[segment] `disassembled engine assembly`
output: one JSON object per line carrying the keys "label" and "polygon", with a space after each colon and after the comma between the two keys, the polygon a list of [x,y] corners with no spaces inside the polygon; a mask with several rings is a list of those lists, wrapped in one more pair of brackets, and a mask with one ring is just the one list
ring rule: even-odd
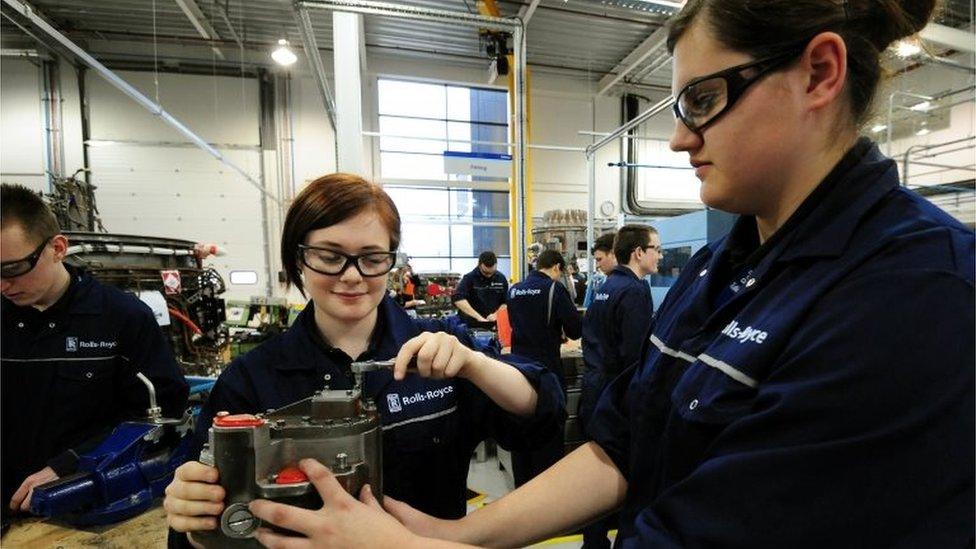
{"label": "disassembled engine assembly", "polygon": [[222,412],[216,416],[200,461],[218,468],[221,485],[225,490],[224,510],[219,519],[219,528],[214,531],[193,533],[194,540],[206,547],[261,547],[253,535],[262,522],[249,511],[248,503],[255,499],[266,499],[310,509],[318,508],[323,504],[315,488],[297,465],[300,459],[313,458],[328,466],[346,490],[357,498],[364,484],[369,484],[375,496],[382,501],[382,446],[380,420],[375,404],[362,392],[364,372],[390,367],[390,362],[353,362],[352,367],[356,385],[351,389],[333,390],[328,387],[308,398],[264,414],[244,414],[232,415]]}

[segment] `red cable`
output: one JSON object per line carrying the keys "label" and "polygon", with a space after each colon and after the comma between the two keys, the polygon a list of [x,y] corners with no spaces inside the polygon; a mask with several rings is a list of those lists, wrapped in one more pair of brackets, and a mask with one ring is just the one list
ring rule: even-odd
{"label": "red cable", "polygon": [[191,319],[175,308],[169,307],[168,310],[170,314],[185,324],[190,330],[199,335],[203,335],[202,331]]}

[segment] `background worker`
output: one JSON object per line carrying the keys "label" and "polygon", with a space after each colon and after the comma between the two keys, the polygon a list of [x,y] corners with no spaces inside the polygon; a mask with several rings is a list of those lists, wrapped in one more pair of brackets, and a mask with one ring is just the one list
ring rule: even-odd
{"label": "background worker", "polygon": [[[617,265],[611,270],[602,286],[594,294],[594,299],[584,315],[582,349],[585,368],[578,412],[578,417],[584,437],[589,438],[588,424],[601,394],[607,385],[617,374],[638,361],[653,315],[654,307],[649,287],[642,277],[655,272],[662,256],[659,235],[654,228],[643,225],[626,225],[617,232],[614,241],[613,252]],[[607,532],[614,527],[615,515],[588,524],[583,530],[584,548],[610,548]]]}
{"label": "background worker", "polygon": [[471,327],[494,327],[497,309],[505,306],[505,301],[508,288],[508,282],[504,274],[497,270],[497,257],[493,251],[484,251],[479,255],[477,267],[462,277],[452,297],[452,301],[457,308],[461,319]]}
{"label": "background worker", "polygon": [[606,280],[607,275],[617,266],[617,262],[613,252],[613,245],[616,232],[610,232],[602,235],[595,240],[593,248],[590,251],[594,259],[595,269],[591,275],[586,290],[583,302],[583,307],[586,308],[592,303],[595,292],[599,289]]}
{"label": "background worker", "polygon": [[[567,290],[559,280],[563,278],[566,264],[562,254],[554,250],[544,250],[537,258],[537,268],[528,274],[525,281],[513,285],[509,290],[507,304],[512,330],[512,353],[538,361],[559,377],[560,384],[565,392],[565,375],[559,349],[564,337],[577,340],[581,334],[580,316]],[[512,452],[512,462],[515,485],[520,486],[560,459],[564,453],[564,431],[560,429],[544,447],[536,450]]]}
{"label": "background worker", "polygon": [[417,293],[421,286],[419,276],[413,272],[412,266],[407,262],[401,269],[398,274],[400,291],[396,295],[396,301],[405,309],[409,312],[420,305],[424,305],[425,301],[417,298]]}
{"label": "background worker", "polygon": [[122,421],[146,416],[149,405],[148,389],[135,375],[140,372],[153,382],[158,403],[165,417],[182,418],[187,403],[188,387],[150,308],[133,295],[102,284],[83,270],[65,265],[69,244],[55,217],[39,195],[22,186],[3,184],[0,191],[0,288],[2,292],[2,381],[2,500],[4,513],[28,511],[34,487],[75,472],[80,454],[92,449]]}

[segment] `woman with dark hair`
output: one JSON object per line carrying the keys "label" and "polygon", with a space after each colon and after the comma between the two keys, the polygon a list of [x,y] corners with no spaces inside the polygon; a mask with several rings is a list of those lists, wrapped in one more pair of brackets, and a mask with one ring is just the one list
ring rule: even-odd
{"label": "woman with dark hair", "polygon": [[[288,282],[312,298],[291,329],[234,361],[220,375],[198,419],[193,455],[198,455],[216,412],[254,413],[283,406],[308,397],[328,384],[333,389],[352,388],[352,361],[397,358],[397,370],[365,373],[364,389],[378,406],[383,429],[385,493],[442,518],[459,518],[465,514],[466,477],[471,454],[479,442],[491,437],[507,448],[527,449],[563,427],[564,401],[557,378],[538,365],[507,357],[504,362],[474,350],[466,331],[435,320],[413,320],[386,294],[386,278],[394,265],[400,237],[400,218],[395,206],[383,189],[350,174],[330,174],[314,181],[291,203],[282,232],[281,257]],[[192,460],[179,468],[164,500],[169,525],[178,532],[214,529],[225,498],[215,469]],[[417,393],[435,396],[410,403],[392,396]],[[404,376],[408,362],[415,358],[419,375]]]}
{"label": "woman with dark hair", "polygon": [[[935,8],[934,0],[689,0],[671,22],[668,44],[672,53],[676,121],[670,148],[688,152],[706,205],[741,215],[728,236],[696,252],[660,306],[645,341],[642,359],[619,375],[603,393],[589,426],[592,440],[513,493],[457,521],[438,521],[390,501],[386,508],[417,534],[502,547],[521,546],[620,509],[616,547],[972,547],[974,527],[974,233],[899,183],[895,163],[859,134],[881,74],[879,56],[892,42],[924,28]],[[263,501],[251,504],[260,516],[310,536],[315,547],[354,546],[442,547],[450,544],[412,536],[368,499],[366,506],[335,489],[336,482],[320,464],[304,463],[326,499],[326,512],[304,512]],[[261,535],[274,547],[290,547],[274,536]]]}
{"label": "woman with dark hair", "polygon": [[423,305],[424,301],[418,298],[418,290],[420,286],[419,276],[414,273],[411,265],[407,262],[400,270],[398,274],[399,280],[399,289],[395,298],[398,303],[406,309],[414,309],[419,305]]}

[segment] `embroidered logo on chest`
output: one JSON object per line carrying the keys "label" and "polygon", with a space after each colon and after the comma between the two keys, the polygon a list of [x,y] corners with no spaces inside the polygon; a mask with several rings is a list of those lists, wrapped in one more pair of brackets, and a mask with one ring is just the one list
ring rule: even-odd
{"label": "embroidered logo on chest", "polygon": [[721,333],[726,336],[735,340],[739,343],[752,342],[761,345],[768,336],[767,332],[748,326],[740,328],[738,321],[732,321],[723,329]]}
{"label": "embroidered logo on chest", "polygon": [[389,411],[392,413],[400,412],[406,407],[419,403],[434,401],[443,399],[453,393],[454,387],[450,385],[436,389],[430,389],[422,392],[418,390],[411,395],[406,395],[402,396],[396,393],[391,393],[387,394],[387,400]]}

